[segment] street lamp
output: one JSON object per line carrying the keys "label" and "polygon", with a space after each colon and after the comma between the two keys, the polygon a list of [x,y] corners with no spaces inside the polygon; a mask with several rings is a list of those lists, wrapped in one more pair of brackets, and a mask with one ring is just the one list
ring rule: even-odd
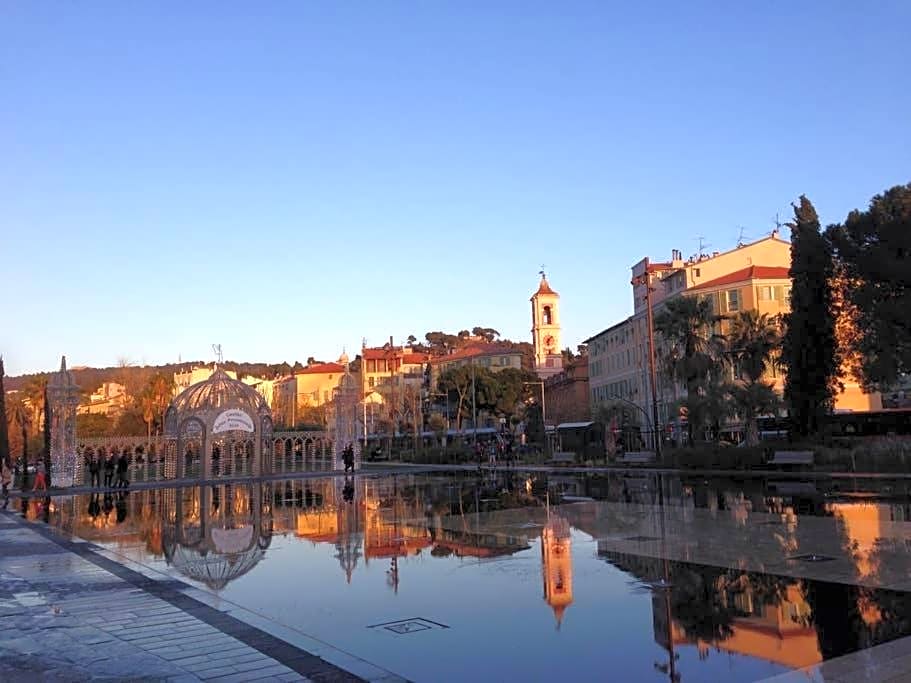
{"label": "street lamp", "polygon": [[646,305],[649,371],[652,399],[652,406],[654,438],[656,454],[660,461],[661,455],[661,448],[660,435],[658,431],[658,412],[656,386],[657,380],[655,361],[653,318],[651,299],[651,294],[654,290],[650,283],[649,272],[649,260],[646,256],[644,260],[644,273],[631,279],[631,286],[644,285],[646,289],[645,299]]}
{"label": "street lamp", "polygon": [[542,419],[542,423],[546,426],[546,413],[545,392],[544,387],[545,383],[542,381],[536,381],[534,382],[522,382],[523,386],[526,385],[536,385],[540,386],[541,392]]}
{"label": "street lamp", "polygon": [[640,412],[641,412],[645,419],[647,424],[650,425],[653,431],[655,430],[655,426],[651,423],[651,418],[646,410],[639,405],[633,402],[618,396],[610,396],[608,400],[622,403],[634,407]]}

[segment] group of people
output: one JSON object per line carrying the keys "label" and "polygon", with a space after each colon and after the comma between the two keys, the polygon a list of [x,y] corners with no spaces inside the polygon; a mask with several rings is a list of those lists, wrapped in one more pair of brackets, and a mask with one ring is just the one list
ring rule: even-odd
{"label": "group of people", "polygon": [[110,452],[105,458],[98,454],[92,454],[87,462],[90,475],[90,486],[95,487],[101,486],[101,474],[104,473],[104,488],[125,488],[129,486],[127,475],[129,463],[126,453],[122,452],[115,458],[114,453]]}
{"label": "group of people", "polygon": [[482,466],[485,456],[489,466],[494,467],[497,465],[498,459],[502,459],[506,465],[510,465],[514,459],[514,448],[511,440],[504,438],[496,438],[486,442],[478,441],[474,444],[474,452],[478,467]]}
{"label": "group of people", "polygon": [[[2,506],[0,509],[7,509],[9,500],[9,489],[13,481],[14,475],[10,467],[8,462],[4,460],[0,465],[0,484],[2,484]],[[47,480],[44,462],[39,460],[34,466],[35,470],[35,479],[32,491],[40,490],[47,491]],[[19,477],[19,469],[17,464],[15,477]]]}

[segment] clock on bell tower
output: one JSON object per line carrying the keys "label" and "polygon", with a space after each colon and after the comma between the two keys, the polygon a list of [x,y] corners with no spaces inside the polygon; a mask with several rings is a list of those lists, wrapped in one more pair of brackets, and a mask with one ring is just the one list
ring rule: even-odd
{"label": "clock on bell tower", "polygon": [[558,373],[562,370],[562,359],[559,316],[558,312],[559,302],[559,295],[550,287],[543,269],[540,273],[541,279],[538,289],[531,298],[532,308],[532,332],[535,361],[535,370],[539,377],[545,378]]}

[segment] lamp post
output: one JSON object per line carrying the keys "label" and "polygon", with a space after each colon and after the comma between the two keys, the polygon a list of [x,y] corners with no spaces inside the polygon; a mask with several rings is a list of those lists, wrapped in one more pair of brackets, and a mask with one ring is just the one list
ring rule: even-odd
{"label": "lamp post", "polygon": [[545,387],[544,381],[537,381],[533,382],[523,382],[523,386],[532,385],[540,385],[541,395],[542,424],[542,428],[544,433],[544,446],[546,452],[547,446],[546,417]]}
{"label": "lamp post", "polygon": [[633,407],[639,411],[645,418],[646,422],[652,429],[654,432],[655,428],[652,423],[652,419],[649,415],[648,412],[639,405],[626,399],[616,396],[611,396],[608,400],[619,402]]}
{"label": "lamp post", "polygon": [[426,394],[429,398],[440,396],[445,397],[446,423],[447,430],[450,428],[449,399],[448,393],[438,392],[431,392]]}
{"label": "lamp post", "polygon": [[644,273],[631,279],[632,286],[644,285],[646,289],[645,295],[647,327],[649,372],[652,397],[652,421],[656,455],[660,461],[661,455],[661,448],[658,418],[657,379],[655,361],[653,318],[651,299],[652,288],[649,276],[649,261],[647,256],[644,260]]}

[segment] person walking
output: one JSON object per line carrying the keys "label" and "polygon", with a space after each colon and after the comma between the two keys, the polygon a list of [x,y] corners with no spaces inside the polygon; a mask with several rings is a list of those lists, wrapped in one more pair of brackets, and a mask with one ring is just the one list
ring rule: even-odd
{"label": "person walking", "polygon": [[2,496],[3,500],[2,509],[6,511],[9,501],[9,487],[12,481],[12,472],[11,472],[7,462],[3,460],[0,466],[0,484],[2,484]]}
{"label": "person walking", "polygon": [[112,485],[115,465],[113,451],[106,456],[104,464],[104,487],[109,489]]}
{"label": "person walking", "polygon": [[36,477],[33,489],[33,491],[42,490],[47,490],[46,477],[46,470],[43,462],[39,461],[36,466]]}
{"label": "person walking", "polygon": [[117,460],[116,467],[117,478],[116,481],[115,486],[119,488],[126,488],[129,484],[126,476],[129,464],[125,450],[122,450]]}
{"label": "person walking", "polygon": [[90,484],[93,488],[100,486],[100,475],[101,463],[97,454],[92,454],[89,464],[90,480]]}

